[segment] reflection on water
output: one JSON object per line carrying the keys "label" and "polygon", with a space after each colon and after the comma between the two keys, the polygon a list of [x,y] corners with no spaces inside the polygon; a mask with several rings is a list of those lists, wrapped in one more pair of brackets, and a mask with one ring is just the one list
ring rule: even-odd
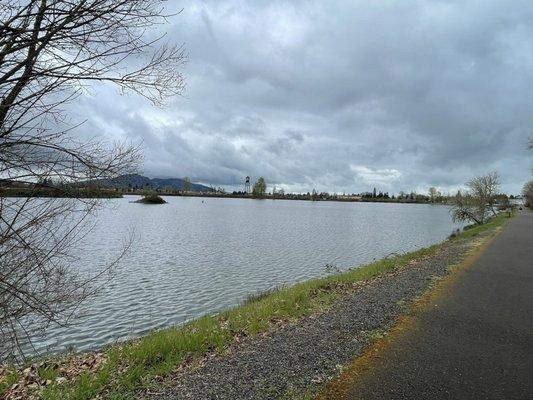
{"label": "reflection on water", "polygon": [[112,280],[106,283],[100,294],[83,304],[73,327],[51,327],[44,338],[36,338],[33,343],[37,350],[61,351],[71,347],[82,350],[141,335],[151,330],[181,323],[205,314],[233,306],[250,294],[278,286],[293,283],[325,274],[325,264],[331,264],[343,269],[363,264],[394,252],[406,252],[438,242],[447,237],[454,228],[446,207],[429,205],[220,199],[168,197],[166,205],[147,205],[131,203],[133,197],[111,200],[113,206],[98,213],[96,227],[76,250],[82,259],[78,267],[82,272],[100,268],[118,253],[131,228],[135,229],[136,240]]}

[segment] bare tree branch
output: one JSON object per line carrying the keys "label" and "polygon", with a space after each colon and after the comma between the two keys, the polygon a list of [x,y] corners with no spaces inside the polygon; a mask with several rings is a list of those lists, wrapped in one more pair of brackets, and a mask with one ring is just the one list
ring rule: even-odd
{"label": "bare tree branch", "polygon": [[102,205],[101,200],[81,198],[36,198],[40,189],[48,187],[63,195],[75,197],[73,189],[83,182],[112,178],[135,171],[141,158],[140,149],[127,143],[106,143],[96,139],[85,141],[77,140],[75,136],[77,125],[69,125],[64,107],[90,89],[95,82],[110,82],[123,91],[137,94],[160,106],[168,96],[179,95],[184,91],[184,81],[180,69],[186,58],[183,46],[164,43],[165,33],[151,34],[151,30],[166,23],[172,15],[164,14],[165,0],[3,0],[0,4],[0,180],[32,188],[25,199],[0,197],[0,333],[5,340],[0,346],[0,359],[16,352],[25,337],[54,323],[65,324],[78,303],[94,293],[96,279],[114,266],[129,244],[119,252],[117,260],[90,276],[79,276],[73,268],[72,246],[84,237],[91,224],[90,215]]}
{"label": "bare tree branch", "polygon": [[492,172],[472,179],[466,185],[469,190],[465,193],[458,193],[453,200],[452,209],[452,217],[455,222],[460,221],[471,221],[477,224],[481,224],[485,223],[490,213],[496,216],[496,205],[500,182],[499,176],[496,172]]}

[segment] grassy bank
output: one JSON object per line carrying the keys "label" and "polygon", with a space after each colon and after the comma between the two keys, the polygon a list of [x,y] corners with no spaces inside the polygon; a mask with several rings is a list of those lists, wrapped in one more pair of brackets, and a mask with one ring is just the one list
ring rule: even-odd
{"label": "grassy bank", "polygon": [[[338,299],[351,290],[357,282],[364,281],[408,265],[415,260],[432,256],[440,250],[442,245],[435,245],[414,252],[381,260],[368,265],[323,278],[315,279],[254,298],[237,307],[213,316],[207,316],[182,326],[151,333],[143,338],[120,345],[111,346],[103,350],[104,361],[97,371],[80,373],[77,378],[63,384],[51,383],[42,390],[41,395],[44,399],[89,399],[100,395],[105,398],[118,399],[132,398],[131,394],[134,390],[155,385],[175,370],[185,365],[193,364],[207,354],[214,351],[224,351],[237,339],[254,335],[274,329],[304,316],[319,312],[329,307]],[[502,215],[495,218],[485,225],[472,228],[457,235],[453,240],[463,240],[502,224],[508,219]],[[41,379],[54,381],[61,374],[51,364],[37,372]],[[16,373],[6,375],[11,383],[18,379]]]}

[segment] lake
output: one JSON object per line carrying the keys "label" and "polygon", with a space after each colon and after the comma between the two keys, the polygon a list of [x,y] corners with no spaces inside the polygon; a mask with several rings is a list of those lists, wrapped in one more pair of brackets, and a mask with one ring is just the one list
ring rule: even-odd
{"label": "lake", "polygon": [[34,339],[35,352],[63,351],[71,347],[80,350],[92,349],[113,342],[142,335],[152,330],[171,326],[236,305],[252,294],[327,274],[326,264],[345,270],[397,252],[408,252],[442,241],[457,227],[452,222],[447,207],[437,205],[325,202],[178,197],[166,197],[167,205],[148,205],[132,203],[134,196],[109,201],[109,207],[97,212],[95,227],[75,250],[80,259],[75,266],[82,271],[91,271],[102,267],[119,253],[123,243],[133,228],[135,240],[129,252],[123,259],[112,280],[102,280],[102,291],[82,305],[72,327],[51,327],[44,337]]}

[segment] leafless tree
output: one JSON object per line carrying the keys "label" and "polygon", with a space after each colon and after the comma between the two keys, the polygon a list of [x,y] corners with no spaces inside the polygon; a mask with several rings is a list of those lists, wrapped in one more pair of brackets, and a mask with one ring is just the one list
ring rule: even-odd
{"label": "leafless tree", "polygon": [[135,170],[139,162],[140,148],[124,143],[107,143],[97,139],[81,140],[75,136],[77,125],[69,121],[65,106],[91,89],[94,83],[114,84],[123,92],[131,92],[144,97],[159,106],[168,96],[182,94],[185,82],[179,70],[186,58],[182,47],[165,45],[162,40],[165,34],[155,35],[171,16],[165,13],[163,0],[1,0],[0,5],[0,180],[25,186],[33,190],[26,199],[0,198],[0,358],[20,352],[20,340],[37,329],[43,329],[51,323],[66,323],[74,306],[94,292],[94,278],[106,271],[100,270],[89,276],[80,276],[72,266],[73,260],[69,250],[81,238],[91,220],[87,217],[101,205],[97,199],[62,198],[44,199],[32,196],[45,185],[51,185],[54,189],[69,188],[81,182],[112,178]]}
{"label": "leafless tree", "polygon": [[529,181],[524,184],[524,185],[522,193],[524,198],[524,202],[525,206],[526,206],[533,209],[533,181]]}
{"label": "leafless tree", "polygon": [[452,207],[452,217],[454,221],[471,221],[480,224],[485,223],[490,214],[496,215],[496,197],[498,193],[500,183],[499,176],[496,172],[492,172],[485,175],[474,178],[466,184],[468,190],[463,193],[458,193],[453,200]]}

